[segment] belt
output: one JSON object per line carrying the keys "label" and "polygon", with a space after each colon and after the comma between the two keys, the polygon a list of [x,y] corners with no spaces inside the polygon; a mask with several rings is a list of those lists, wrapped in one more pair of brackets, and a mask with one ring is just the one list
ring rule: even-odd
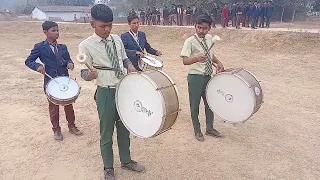
{"label": "belt", "polygon": [[98,85],[99,88],[110,89],[115,89],[117,87],[115,86],[109,86],[103,87]]}
{"label": "belt", "polygon": [[95,69],[102,70],[116,71],[120,71],[118,70],[110,67],[104,66],[93,66]]}

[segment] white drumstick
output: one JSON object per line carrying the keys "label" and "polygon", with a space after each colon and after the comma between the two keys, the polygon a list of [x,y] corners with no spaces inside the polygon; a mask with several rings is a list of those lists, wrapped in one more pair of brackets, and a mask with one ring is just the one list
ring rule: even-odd
{"label": "white drumstick", "polygon": [[85,64],[91,72],[93,69],[86,61],[87,60],[87,56],[83,53],[79,53],[81,54],[78,54],[76,58],[79,63],[81,64]]}
{"label": "white drumstick", "polygon": [[59,84],[59,82],[57,81],[49,75],[46,73],[44,74],[49,77],[49,78],[53,80],[57,83]]}

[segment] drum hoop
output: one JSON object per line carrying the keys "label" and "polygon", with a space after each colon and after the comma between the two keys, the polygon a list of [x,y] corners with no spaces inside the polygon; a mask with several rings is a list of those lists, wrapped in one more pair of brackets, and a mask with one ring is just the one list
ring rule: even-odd
{"label": "drum hoop", "polygon": [[[128,74],[120,80],[116,87],[115,99],[117,111],[119,108],[119,104],[118,99],[119,93],[118,95],[118,90],[121,83],[125,78],[131,74],[136,74],[141,75],[145,78],[150,81],[155,88],[155,91],[158,87],[157,84],[146,74],[142,72],[133,72],[129,74]],[[150,137],[154,137],[158,135],[161,131],[164,125],[164,121],[163,120],[165,116],[166,118],[167,113],[166,111],[166,107],[164,101],[164,97],[160,90],[158,93],[162,99],[162,107],[164,111],[164,116],[163,115],[161,125],[158,129],[156,133],[152,136]],[[131,133],[140,138],[145,138],[131,131],[131,128],[126,125],[126,123],[123,123],[124,125]],[[122,117],[121,113],[118,112],[118,114],[121,120],[123,121],[123,117]],[[162,71],[158,70],[156,70],[161,72],[159,73],[165,74]]]}
{"label": "drum hoop", "polygon": [[46,85],[45,91],[48,99],[50,100],[50,98],[51,98],[57,101],[69,101],[77,98],[80,94],[80,86],[78,82],[74,79],[70,77],[71,78],[69,79],[75,80],[73,81],[77,84],[78,88],[78,92],[77,95],[72,98],[69,98],[65,100],[58,99],[48,93],[48,89],[47,91],[49,83],[57,78],[62,77],[68,77],[70,76],[59,76],[57,77],[56,77],[52,79],[50,79]]}
{"label": "drum hoop", "polygon": [[[217,74],[214,76],[218,76],[222,74],[228,74],[233,75],[240,79],[241,80],[249,87],[250,87],[248,83],[249,82],[246,82],[243,78],[236,74],[232,74],[228,72],[222,72]],[[223,118],[216,113],[211,106],[210,103],[207,103],[210,109],[218,116],[222,119],[224,119],[225,122],[235,123],[236,122],[232,122]],[[208,82],[206,86],[206,98],[208,101],[208,95],[207,90],[210,83],[213,79],[215,77],[212,77]],[[246,119],[242,121],[239,122],[245,122],[252,116],[255,109],[253,108],[251,115]],[[256,97],[255,93],[252,88],[249,88],[253,96]],[[256,104],[256,101],[253,100],[254,102],[254,107],[258,106]],[[251,74],[250,71],[249,73]],[[243,70],[245,70],[244,68]]]}

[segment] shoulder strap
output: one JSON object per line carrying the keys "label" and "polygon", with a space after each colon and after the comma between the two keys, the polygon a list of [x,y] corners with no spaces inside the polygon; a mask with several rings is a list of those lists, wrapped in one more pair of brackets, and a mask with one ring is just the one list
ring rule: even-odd
{"label": "shoulder strap", "polygon": [[138,41],[136,39],[130,29],[129,33],[135,41],[137,45],[138,45],[141,50],[142,52],[143,50],[140,45]]}
{"label": "shoulder strap", "polygon": [[198,36],[194,35],[195,38],[199,43],[207,55],[207,56],[210,60],[211,62],[211,58],[210,53],[208,53],[206,48],[204,46],[202,42],[200,42],[200,40],[196,37]]}

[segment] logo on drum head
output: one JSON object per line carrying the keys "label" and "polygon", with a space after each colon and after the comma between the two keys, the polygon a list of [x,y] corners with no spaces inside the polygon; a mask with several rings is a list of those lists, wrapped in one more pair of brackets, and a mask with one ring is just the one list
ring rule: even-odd
{"label": "logo on drum head", "polygon": [[149,110],[142,106],[142,103],[138,100],[137,99],[134,103],[134,108],[137,112],[141,112],[147,114],[149,116],[150,116],[154,113],[153,112]]}
{"label": "logo on drum head", "polygon": [[225,97],[225,100],[230,103],[233,102],[233,96],[231,94],[227,94]]}

